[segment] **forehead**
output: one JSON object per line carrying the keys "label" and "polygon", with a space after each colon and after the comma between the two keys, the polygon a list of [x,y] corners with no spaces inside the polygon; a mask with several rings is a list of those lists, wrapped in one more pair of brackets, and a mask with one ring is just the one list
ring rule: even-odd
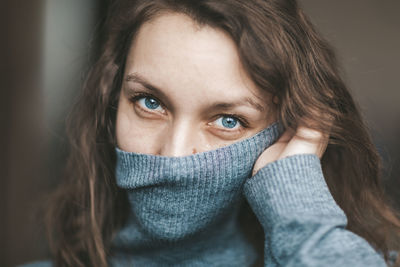
{"label": "forehead", "polygon": [[243,69],[235,43],[224,31],[207,26],[199,27],[192,19],[185,15],[174,13],[166,13],[142,25],[135,39],[132,43],[128,56],[125,73],[138,72],[165,90],[177,90],[181,93],[191,93],[195,92],[206,97],[210,95],[235,95],[239,96],[252,94],[259,95],[259,91]]}

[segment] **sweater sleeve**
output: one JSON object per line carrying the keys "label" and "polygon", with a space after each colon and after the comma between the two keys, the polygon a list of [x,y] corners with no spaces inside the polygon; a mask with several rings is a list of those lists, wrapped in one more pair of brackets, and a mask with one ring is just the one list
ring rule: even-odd
{"label": "sweater sleeve", "polygon": [[252,177],[247,180],[244,186],[244,194],[254,212],[262,226],[265,234],[264,253],[264,266],[353,266],[386,266],[384,259],[374,250],[366,240],[350,231],[345,229],[347,222],[346,216],[342,209],[337,205],[330,192],[324,178],[318,156],[314,154],[297,154],[269,163],[261,169]]}

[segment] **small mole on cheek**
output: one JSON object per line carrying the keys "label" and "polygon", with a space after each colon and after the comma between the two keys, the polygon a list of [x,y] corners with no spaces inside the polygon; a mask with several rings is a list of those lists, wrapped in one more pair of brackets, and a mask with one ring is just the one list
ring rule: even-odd
{"label": "small mole on cheek", "polygon": [[197,152],[195,148],[194,147],[192,150],[192,154],[198,153]]}

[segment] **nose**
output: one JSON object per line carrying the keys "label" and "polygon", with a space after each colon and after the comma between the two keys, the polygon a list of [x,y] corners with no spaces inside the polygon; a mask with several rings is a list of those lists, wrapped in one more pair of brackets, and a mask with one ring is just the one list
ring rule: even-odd
{"label": "nose", "polygon": [[198,131],[195,130],[193,126],[190,125],[190,122],[178,122],[170,126],[164,134],[163,140],[161,144],[160,143],[159,155],[177,157],[181,156],[185,156],[196,153],[198,150],[196,142],[197,138]]}

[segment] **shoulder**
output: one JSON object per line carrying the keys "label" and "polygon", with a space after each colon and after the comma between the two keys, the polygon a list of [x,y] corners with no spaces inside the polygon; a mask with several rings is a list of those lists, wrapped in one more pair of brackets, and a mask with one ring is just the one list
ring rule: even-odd
{"label": "shoulder", "polygon": [[49,260],[45,260],[47,261],[36,261],[23,264],[16,266],[19,267],[51,267],[53,266],[51,261]]}

